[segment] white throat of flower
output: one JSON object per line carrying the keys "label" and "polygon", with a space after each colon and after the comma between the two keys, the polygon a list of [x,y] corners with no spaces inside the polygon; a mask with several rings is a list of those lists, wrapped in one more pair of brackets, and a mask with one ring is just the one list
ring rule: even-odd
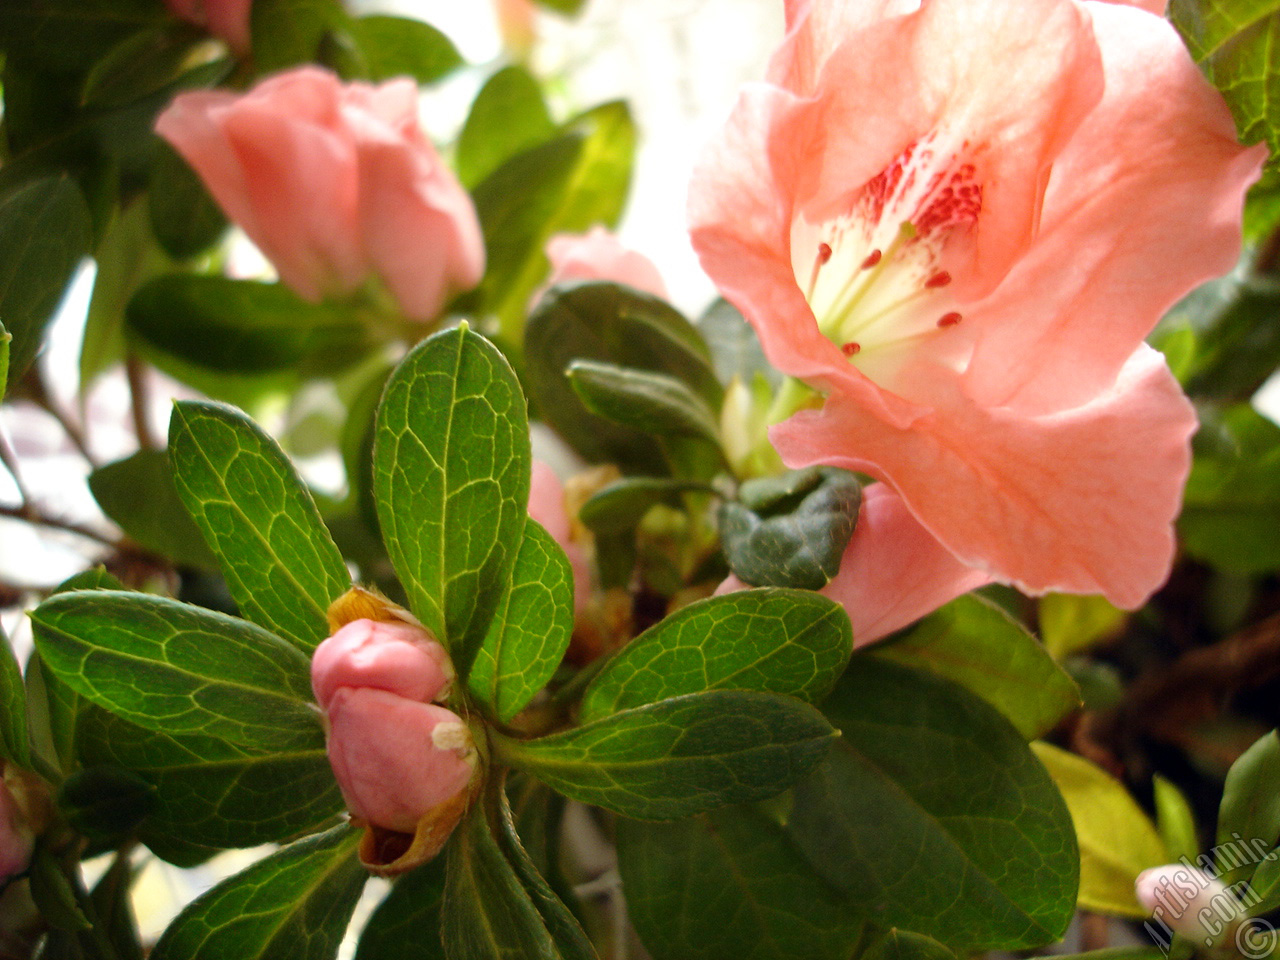
{"label": "white throat of flower", "polygon": [[813,223],[802,213],[793,220],[791,232],[792,265],[796,281],[808,301],[821,332],[838,346],[850,362],[875,379],[897,367],[906,353],[926,339],[938,337],[962,323],[964,317],[951,291],[952,276],[939,265],[947,238],[974,225],[982,206],[982,186],[976,181],[974,164],[960,162],[955,152],[940,157],[927,139],[911,146],[858,192],[848,213]]}

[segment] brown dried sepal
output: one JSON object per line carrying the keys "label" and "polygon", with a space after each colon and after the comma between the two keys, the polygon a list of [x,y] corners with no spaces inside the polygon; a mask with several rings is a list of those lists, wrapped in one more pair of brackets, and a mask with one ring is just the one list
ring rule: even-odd
{"label": "brown dried sepal", "polygon": [[409,610],[391,601],[374,588],[353,585],[348,591],[331,603],[327,611],[328,624],[331,636],[346,625],[362,618],[377,622],[406,623],[421,627],[430,637],[429,633]]}
{"label": "brown dried sepal", "polygon": [[351,821],[364,829],[359,848],[360,861],[371,873],[383,877],[395,877],[432,860],[441,850],[478,792],[481,777],[474,777],[470,787],[428,811],[420,818],[413,834],[390,830],[356,818]]}

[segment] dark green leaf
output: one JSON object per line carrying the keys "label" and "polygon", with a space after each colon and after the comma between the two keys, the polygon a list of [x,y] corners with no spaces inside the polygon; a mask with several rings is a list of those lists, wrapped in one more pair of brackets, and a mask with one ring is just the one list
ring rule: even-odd
{"label": "dark green leaf", "polygon": [[668,468],[650,436],[589,414],[566,377],[565,371],[574,360],[593,360],[671,376],[692,388],[711,409],[718,409],[722,393],[699,335],[684,317],[659,298],[611,283],[587,283],[550,290],[529,318],[525,339],[526,373],[530,395],[544,419],[589,462],[617,462],[625,471],[664,475]]}
{"label": "dark green leaf", "polygon": [[28,735],[27,707],[22,671],[9,640],[0,628],[0,758],[10,760],[22,767],[31,767]]}
{"label": "dark green leaf", "polygon": [[199,734],[259,748],[308,749],[324,742],[318,718],[310,705],[309,662],[296,648],[246,621],[150,595],[109,591],[85,591],[53,595],[32,613],[37,648],[46,665],[77,693],[131,722],[147,728],[178,735]]}
{"label": "dark green leaf", "polygon": [[822,759],[837,733],[813,708],[790,698],[755,692],[719,690],[673,698],[617,713],[584,726],[533,741],[503,741],[505,759],[569,797],[639,819],[675,819],[725,805],[771,797],[787,788]]}
{"label": "dark green leaf", "polygon": [[154,788],[145,780],[129,771],[108,767],[88,767],[75,772],[64,781],[58,792],[58,806],[72,828],[93,840],[104,840],[117,843],[136,829],[155,807]]}
{"label": "dark green leaf", "polygon": [[350,19],[339,0],[253,0],[251,27],[254,64],[259,74],[268,74],[284,68],[317,60],[324,42],[332,35],[349,27]]}
{"label": "dark green leaf", "polygon": [[374,452],[374,487],[385,544],[415,613],[426,627],[448,648],[461,675],[466,674],[508,584],[527,514],[531,461],[525,402],[510,365],[490,343],[464,326],[432,336],[413,350],[391,376],[378,412]]}
{"label": "dark green leaf", "polygon": [[[1259,840],[1268,850],[1280,842],[1280,735],[1274,730],[1262,737],[1240,756],[1228,772],[1218,817],[1217,839],[1220,856],[1233,849],[1239,839],[1251,844]],[[1256,861],[1252,858],[1239,866],[1227,861],[1218,864],[1224,883],[1231,885],[1252,875]]]}
{"label": "dark green leaf", "polygon": [[1193,861],[1200,850],[1194,813],[1187,798],[1175,784],[1156,773],[1153,777],[1153,795],[1158,831],[1171,860],[1180,860],[1184,857]]}
{"label": "dark green leaf", "polygon": [[92,66],[87,75],[82,94],[82,103],[89,107],[107,109],[129,105],[159,91],[176,80],[187,65],[193,43],[200,37],[199,33],[187,24],[170,22],[131,33]]}
{"label": "dark green leaf", "polygon": [[441,937],[441,908],[444,894],[446,857],[440,856],[396,879],[390,892],[373,912],[361,934],[356,949],[355,960],[446,960]]}
{"label": "dark green leaf", "polygon": [[720,511],[720,530],[726,557],[731,569],[744,582],[752,585],[793,587],[816,590],[826,585],[837,571],[856,524],[861,501],[861,487],[853,473],[834,467],[812,467],[775,477],[748,480],[739,490],[739,501],[724,501]]}
{"label": "dark green leaf", "polygon": [[12,337],[0,322],[0,402],[7,396],[8,378],[10,362],[10,345]]}
{"label": "dark green leaf", "polygon": [[185,259],[199,254],[214,244],[226,230],[228,221],[198,176],[181,156],[166,141],[158,140],[151,168],[147,203],[152,231],[161,247],[173,258]]}
{"label": "dark green leaf", "polygon": [[874,654],[907,666],[920,667],[960,684],[995,707],[1029,740],[1044,735],[1069,711],[1081,705],[1078,688],[1069,675],[1052,659],[1042,645],[1018,623],[994,603],[978,596],[968,595],[951,602],[897,640],[874,648]]}
{"label": "dark green leaf", "polygon": [[862,956],[862,960],[954,960],[955,955],[938,941],[921,934],[893,929],[873,944]]}
{"label": "dark green leaf", "polygon": [[1199,318],[1196,340],[1197,349],[1185,380],[1187,392],[1193,397],[1221,402],[1244,402],[1250,398],[1280,364],[1280,331],[1272,320],[1280,309],[1280,285],[1274,278],[1253,276],[1243,281],[1237,281],[1228,288],[1234,296],[1207,317]]}
{"label": "dark green leaf", "polygon": [[12,337],[9,380],[16,382],[36,357],[46,327],[83,258],[90,254],[91,238],[89,212],[79,188],[66,177],[39,179],[11,192],[0,200],[0,316]]}
{"label": "dark green leaf", "polygon": [[143,960],[144,955],[134,914],[132,895],[132,885],[135,878],[132,864],[128,855],[117,855],[90,893],[90,900],[94,907],[100,928],[115,951],[115,960]]}
{"label": "dark green leaf", "polygon": [[82,70],[131,33],[166,19],[164,9],[147,0],[25,0],[21,2],[0,4],[0,49],[20,52],[47,66],[67,70]]}
{"label": "dark green leaf", "polygon": [[556,129],[544,100],[538,81],[524,67],[513,65],[501,69],[490,77],[476,97],[458,140],[455,162],[461,183],[472,188],[514,155],[552,138]]}
{"label": "dark green leaf", "polygon": [[344,825],[289,845],[217,885],[188,905],[166,930],[150,955],[150,960],[326,960],[335,956],[367,875],[354,855],[359,832]]}
{"label": "dark green leaf", "polygon": [[780,589],[745,590],[692,603],[645,631],[614,656],[589,684],[582,698],[580,715],[583,722],[666,698],[715,689],[751,690],[788,695],[816,704],[828,693],[848,661],[853,646],[849,618],[838,604],[811,592]]}
{"label": "dark green leaf", "polygon": [[167,454],[163,451],[142,450],[127,458],[94,470],[88,479],[90,489],[103,512],[140,545],[182,564],[217,569],[217,560],[208,548],[199,528],[195,525],[179,497],[173,481]]}
{"label": "dark green leaf", "polygon": [[366,355],[366,332],[348,309],[336,304],[310,304],[282,285],[208,275],[170,274],[149,281],[128,301],[127,316],[130,328],[155,347],[189,363],[212,370],[250,375],[293,367],[306,361],[338,368]]}
{"label": "dark green leaf", "polygon": [[441,79],[463,64],[463,59],[450,39],[434,27],[417,19],[385,15],[370,15],[351,20],[348,29],[363,58],[371,80],[380,82],[399,76],[410,76],[419,84],[429,84]]}
{"label": "dark green leaf", "polygon": [[37,842],[29,868],[30,892],[31,898],[39,909],[41,918],[50,926],[60,930],[73,931],[84,930],[91,926],[77,900],[75,888],[63,865],[50,851],[45,842]]}
{"label": "dark green leaf", "polygon": [[560,960],[561,955],[537,908],[499,847],[481,810],[476,807],[463,823],[447,849],[447,869],[442,916],[442,933],[446,956],[452,960]]}
{"label": "dark green leaf", "polygon": [[719,432],[715,414],[702,399],[680,381],[667,375],[640,371],[612,364],[581,360],[571,362],[566,372],[572,386],[590,413],[647,433],[661,435],[686,434],[700,437],[719,447]]}
{"label": "dark green leaf", "polygon": [[351,587],[351,579],[310,495],[279,446],[241,412],[219,404],[185,401],[176,403],[170,424],[170,455],[177,492],[221,564],[230,590],[245,617],[284,636],[307,653],[329,635],[327,607]]}
{"label": "dark green leaf", "polygon": [[735,376],[748,383],[758,374],[762,374],[775,389],[780,385],[782,376],[766,359],[758,336],[737,308],[722,298],[718,298],[696,321],[696,326],[708,345],[716,372],[721,382],[727,385]]}
{"label": "dark green leaf", "polygon": [[1074,908],[1079,862],[1070,816],[1060,794],[1019,733],[987,703],[948,681],[867,656],[855,657],[827,704],[827,714],[843,733],[825,764],[796,786],[788,827],[807,857],[870,920],[931,935],[950,947],[1015,949],[1056,940],[1065,929]]}
{"label": "dark green leaf", "polygon": [[1268,140],[1274,157],[1280,145],[1280,101],[1275,96],[1272,80],[1277,71],[1277,39],[1280,34],[1280,4],[1273,0],[1235,0],[1229,3],[1210,0],[1170,0],[1168,15],[1180,32],[1192,55],[1212,82],[1222,93],[1232,111],[1241,140],[1247,143]]}
{"label": "dark green leaf", "polygon": [[711,489],[704,485],[658,478],[640,477],[624,477],[599,490],[588,499],[579,510],[579,520],[598,534],[623,533],[634,529],[652,506],[660,504],[675,507],[680,505],[679,494],[683,492],[707,492]]}
{"label": "dark green leaf", "polygon": [[540,5],[548,9],[564,15],[571,16],[577,14],[585,4],[586,0],[536,0]]}
{"label": "dark green leaf", "polygon": [[646,823],[622,819],[617,822],[618,860],[630,917],[654,960],[845,960],[854,955],[863,925],[833,888],[814,872],[780,826],[751,807],[728,807],[719,811],[672,823]]}
{"label": "dark green leaf", "polygon": [[146,843],[182,841],[213,848],[240,847],[282,841],[325,823],[344,806],[321,740],[307,749],[259,749],[201,735],[180,735],[138,727],[104,711],[90,711],[79,723],[77,748],[83,762],[130,772],[148,784],[154,804],[140,834]]}
{"label": "dark green leaf", "polygon": [[1280,522],[1280,428],[1245,403],[1227,410],[1218,423],[1206,423],[1197,439],[1196,455],[1184,495],[1183,511],[1177,522],[1183,545],[1192,556],[1234,573],[1251,574],[1280,569],[1280,539],[1273,535]]}
{"label": "dark green leaf", "polygon": [[526,523],[508,589],[499,604],[467,679],[472,694],[504,723],[516,715],[549,680],[559,664],[572,634],[574,603],[572,571],[563,550],[541,526],[530,518]]}
{"label": "dark green leaf", "polygon": [[484,234],[489,263],[478,296],[488,310],[498,316],[503,337],[509,346],[518,348],[530,298],[546,278],[549,264],[544,251],[547,240],[556,233],[584,231],[597,224],[615,225],[626,202],[637,135],[627,106],[619,101],[598,106],[565,126],[563,135],[513,156],[475,187],[474,200]]}

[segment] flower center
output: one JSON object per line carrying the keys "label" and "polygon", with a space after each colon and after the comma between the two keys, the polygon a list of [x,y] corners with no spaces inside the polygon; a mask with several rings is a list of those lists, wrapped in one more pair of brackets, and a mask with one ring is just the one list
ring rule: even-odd
{"label": "flower center", "polygon": [[927,138],[909,147],[858,192],[847,214],[817,222],[797,215],[791,230],[793,270],[823,334],[837,344],[848,359],[867,373],[928,338],[936,337],[963,322],[963,315],[950,291],[952,276],[939,265],[947,239],[972,227],[982,209],[982,186],[976,181],[974,164],[960,161],[957,150],[942,157]]}

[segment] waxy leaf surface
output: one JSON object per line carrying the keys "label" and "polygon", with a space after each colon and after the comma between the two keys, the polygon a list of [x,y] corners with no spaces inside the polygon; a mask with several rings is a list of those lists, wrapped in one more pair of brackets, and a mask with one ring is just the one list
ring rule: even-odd
{"label": "waxy leaf surface", "polygon": [[781,589],[759,589],[739,592],[690,604],[647,630],[616,654],[590,683],[582,699],[580,718],[585,723],[615,712],[677,696],[717,689],[750,690],[788,695],[814,704],[827,694],[846,665],[852,649],[852,635],[848,617],[838,604],[811,592]]}
{"label": "waxy leaf surface", "polygon": [[642,820],[676,819],[729,804],[763,799],[781,792],[815,766],[825,755],[837,732],[814,708],[793,699],[757,692],[719,690],[668,699],[618,713],[575,729],[536,740],[517,743],[508,741],[508,761],[569,797]]}
{"label": "waxy leaf surface", "polygon": [[326,608],[351,586],[351,579],[310,495],[279,446],[242,413],[222,404],[184,401],[175,405],[170,427],[170,457],[178,493],[219,560],[234,600],[247,618],[289,640],[308,653],[329,635]]}
{"label": "waxy leaf surface", "polygon": [[537,522],[529,518],[515,562],[510,587],[502,599],[468,676],[468,687],[504,723],[516,715],[549,680],[559,664],[572,634],[574,601],[572,571],[563,550]]}
{"label": "waxy leaf surface", "polygon": [[309,662],[297,649],[250,622],[151,595],[110,591],[86,591],[53,595],[32,613],[37,647],[46,665],[71,689],[122,718],[149,729],[180,735],[198,734],[258,748],[305,749],[324,744],[317,713],[310,706]]}
{"label": "waxy leaf surface", "polygon": [[464,326],[431,337],[415,348],[390,377],[377,416],[374,455],[374,487],[377,511],[387,549],[409,599],[410,608],[450,652],[460,675],[465,675],[507,587],[525,523],[530,482],[531,458],[525,401],[510,365],[490,343]]}

